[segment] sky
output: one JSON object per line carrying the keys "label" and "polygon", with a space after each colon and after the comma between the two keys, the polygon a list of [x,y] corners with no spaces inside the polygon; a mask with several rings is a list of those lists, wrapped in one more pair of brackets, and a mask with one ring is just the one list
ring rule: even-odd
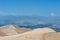
{"label": "sky", "polygon": [[0,16],[5,16],[9,15],[18,16],[60,16],[60,0],[0,0]]}

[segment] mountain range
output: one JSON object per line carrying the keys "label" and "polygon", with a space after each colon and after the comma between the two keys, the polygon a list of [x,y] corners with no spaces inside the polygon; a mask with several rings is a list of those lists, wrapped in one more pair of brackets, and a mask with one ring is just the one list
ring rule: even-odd
{"label": "mountain range", "polygon": [[43,16],[33,17],[35,16],[14,16],[11,15],[7,16],[0,16],[0,26],[8,25],[12,24],[17,25],[24,28],[33,28],[31,29],[40,28],[49,27],[57,31],[60,31],[60,18],[55,16],[51,17]]}

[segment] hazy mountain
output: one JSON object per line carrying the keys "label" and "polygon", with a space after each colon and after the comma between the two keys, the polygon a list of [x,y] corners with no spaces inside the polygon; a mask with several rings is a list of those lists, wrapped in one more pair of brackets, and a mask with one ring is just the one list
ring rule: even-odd
{"label": "hazy mountain", "polygon": [[[0,16],[0,26],[3,26],[4,25],[14,24],[20,26],[20,27],[26,27],[26,28],[43,28],[43,27],[49,27],[52,28],[58,31],[60,31],[60,18],[56,16],[50,16],[50,17],[47,17],[47,16],[37,16],[37,17],[34,17],[34,16],[12,16],[12,15],[9,15],[9,16]],[[57,25],[54,25],[57,24]],[[59,25],[59,26],[58,26]]]}
{"label": "hazy mountain", "polygon": [[41,16],[37,17],[29,16],[15,16],[9,15],[11,16],[0,16],[0,25],[2,25],[6,24],[4,25],[9,24],[20,24],[18,25],[22,24],[20,25],[28,24],[28,25],[32,24],[36,24],[49,23],[53,23],[60,24],[60,18],[58,17],[49,17]]}

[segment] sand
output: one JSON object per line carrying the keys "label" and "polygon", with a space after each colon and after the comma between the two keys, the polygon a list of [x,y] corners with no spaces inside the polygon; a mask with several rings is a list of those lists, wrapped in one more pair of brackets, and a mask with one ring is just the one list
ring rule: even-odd
{"label": "sand", "polygon": [[0,36],[7,36],[20,34],[31,30],[33,29],[23,28],[19,28],[18,26],[14,25],[8,25],[0,27]]}
{"label": "sand", "polygon": [[0,37],[3,36],[7,36],[4,32],[0,31]]}
{"label": "sand", "polygon": [[43,40],[43,34],[50,32],[55,32],[55,31],[49,28],[37,28],[39,29],[35,29],[31,31],[20,34],[11,36],[0,37],[0,40]]}
{"label": "sand", "polygon": [[44,34],[44,40],[60,40],[60,33],[58,32],[50,32],[52,33],[48,33]]}

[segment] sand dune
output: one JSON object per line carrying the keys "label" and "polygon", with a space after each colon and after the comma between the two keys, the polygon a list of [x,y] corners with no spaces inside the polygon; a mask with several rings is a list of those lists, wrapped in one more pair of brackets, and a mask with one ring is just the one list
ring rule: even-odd
{"label": "sand dune", "polygon": [[26,32],[26,31],[30,31],[32,29],[22,28],[17,27],[19,26],[13,25],[8,25],[0,27],[0,36],[5,36],[14,35]]}
{"label": "sand dune", "polygon": [[48,33],[44,34],[44,40],[60,40],[60,33],[58,32],[50,32],[52,33]]}
{"label": "sand dune", "polygon": [[6,34],[4,32],[0,31],[0,36],[6,36]]}
{"label": "sand dune", "polygon": [[37,29],[27,32],[20,34],[11,36],[1,37],[0,36],[0,40],[43,40],[43,34],[50,32],[55,32],[55,31],[49,28],[42,28],[40,29],[41,28]]}

